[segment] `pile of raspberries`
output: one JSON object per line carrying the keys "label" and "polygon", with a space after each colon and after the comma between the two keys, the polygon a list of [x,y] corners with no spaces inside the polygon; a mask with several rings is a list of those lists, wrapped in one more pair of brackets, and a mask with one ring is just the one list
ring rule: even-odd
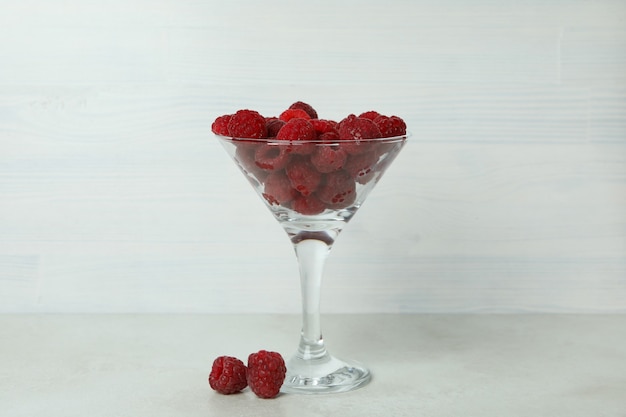
{"label": "pile of raspberries", "polygon": [[327,209],[336,210],[348,207],[355,202],[357,183],[365,184],[373,178],[377,171],[377,164],[394,145],[393,141],[371,141],[367,139],[390,138],[406,135],[406,124],[400,117],[383,115],[375,111],[368,111],[358,115],[350,114],[339,122],[319,118],[315,109],[309,104],[299,101],[294,103],[277,117],[265,117],[256,111],[246,109],[217,117],[212,125],[212,131],[218,135],[232,138],[237,147],[235,157],[243,169],[263,184],[263,196],[270,205],[279,205],[293,210],[303,215],[316,215]]}

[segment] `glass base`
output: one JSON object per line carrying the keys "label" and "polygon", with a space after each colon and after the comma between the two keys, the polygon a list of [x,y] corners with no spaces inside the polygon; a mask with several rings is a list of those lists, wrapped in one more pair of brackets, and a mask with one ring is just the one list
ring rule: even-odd
{"label": "glass base", "polygon": [[323,357],[314,359],[303,359],[297,354],[287,362],[287,374],[281,391],[286,393],[315,394],[346,392],[357,389],[367,384],[371,379],[371,372],[361,364],[354,361],[344,361],[336,358],[326,353]]}

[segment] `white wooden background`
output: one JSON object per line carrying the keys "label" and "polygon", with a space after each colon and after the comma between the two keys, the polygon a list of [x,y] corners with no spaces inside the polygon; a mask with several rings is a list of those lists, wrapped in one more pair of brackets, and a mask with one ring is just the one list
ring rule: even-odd
{"label": "white wooden background", "polygon": [[214,117],[244,107],[275,115],[296,99],[311,102],[324,117],[335,118],[371,109],[404,116],[414,136],[335,245],[326,270],[322,304],[323,312],[626,312],[626,3],[622,0],[478,0],[294,1],[138,0],[0,0],[0,312],[299,312],[299,285],[294,254],[286,236],[209,132]]}

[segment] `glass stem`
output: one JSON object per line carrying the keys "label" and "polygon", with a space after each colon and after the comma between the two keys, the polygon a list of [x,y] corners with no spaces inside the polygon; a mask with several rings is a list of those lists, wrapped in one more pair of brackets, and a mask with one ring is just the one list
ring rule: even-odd
{"label": "glass stem", "polygon": [[322,275],[326,260],[332,245],[327,241],[315,238],[307,238],[294,243],[295,250],[298,260],[300,271],[302,299],[302,331],[297,356],[304,360],[318,360],[327,356],[321,331],[320,314],[320,299]]}

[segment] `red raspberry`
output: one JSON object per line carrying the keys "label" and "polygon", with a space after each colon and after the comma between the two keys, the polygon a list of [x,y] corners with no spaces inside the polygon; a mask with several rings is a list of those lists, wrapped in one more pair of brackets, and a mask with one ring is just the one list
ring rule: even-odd
{"label": "red raspberry", "polygon": [[374,165],[378,162],[379,156],[377,152],[369,152],[356,155],[350,155],[343,168],[355,179],[360,183],[364,184],[369,181],[374,173]]}
{"label": "red raspberry", "polygon": [[291,109],[299,109],[303,110],[308,114],[311,119],[317,119],[318,115],[315,109],[310,105],[301,101],[299,101],[294,103],[288,108]]}
{"label": "red raspberry", "polygon": [[270,138],[275,138],[280,130],[285,124],[285,121],[279,119],[274,117],[270,118],[267,118],[266,121],[267,137]]}
{"label": "red raspberry", "polygon": [[382,137],[390,137],[401,136],[406,134],[406,125],[404,121],[400,118],[396,116],[389,117],[381,115],[373,120],[374,124],[378,127],[381,133]]}
{"label": "red raspberry", "polygon": [[[310,160],[311,164],[321,173],[329,173],[341,169],[345,163],[347,158],[347,153],[343,148],[336,146],[318,145],[315,150],[311,155]],[[328,135],[331,133],[327,133],[323,135]]]}
{"label": "red raspberry", "polygon": [[258,139],[267,137],[267,132],[265,118],[257,112],[252,110],[239,110],[230,118],[228,125],[229,136],[236,138],[247,138]]}
{"label": "red raspberry", "polygon": [[279,117],[279,119],[284,121],[287,122],[292,119],[297,118],[303,119],[307,120],[311,118],[307,112],[301,109],[297,109],[293,108],[295,109],[290,109],[283,111]]}
{"label": "red raspberry", "polygon": [[247,380],[247,371],[246,367],[242,361],[236,358],[228,356],[220,356],[214,360],[208,380],[212,389],[222,394],[233,394],[242,390],[248,385]]}
{"label": "red raspberry", "polygon": [[372,139],[381,137],[381,133],[374,123],[369,119],[356,117],[355,115],[350,115],[339,123],[338,128],[340,139],[345,140],[349,140]]}
{"label": "red raspberry", "polygon": [[290,180],[282,170],[280,171],[275,171],[269,174],[265,180],[263,197],[272,205],[284,205],[292,200],[298,195],[297,191],[293,189]]}
{"label": "red raspberry", "polygon": [[339,136],[337,132],[335,131],[330,131],[332,132],[327,132],[323,133],[318,136],[318,140],[325,142],[336,142],[339,140]]}
{"label": "red raspberry", "polygon": [[284,381],[286,373],[286,368],[285,363],[282,357],[279,353],[263,350],[249,355],[248,362],[247,382],[251,389],[258,397],[267,399],[276,397],[279,393],[281,387]]}
{"label": "red raspberry", "polygon": [[372,110],[373,111],[368,111],[361,114],[357,117],[364,118],[365,118],[373,121],[376,117],[380,116],[380,113],[377,112]]}
{"label": "red raspberry", "polygon": [[269,171],[281,170],[288,164],[290,157],[287,146],[278,145],[276,144],[261,144],[256,150],[254,156],[255,164],[262,169]]}
{"label": "red raspberry", "polygon": [[308,196],[314,192],[320,184],[322,176],[311,163],[303,159],[294,159],[286,166],[285,170],[286,174],[290,181],[292,187],[304,196]]}
{"label": "red raspberry", "polygon": [[303,215],[315,215],[323,212],[326,208],[326,204],[321,201],[314,193],[310,195],[306,196],[301,195],[295,198],[292,204],[292,209],[297,212]]}
{"label": "red raspberry", "polygon": [[328,204],[330,208],[337,209],[348,207],[350,205],[356,200],[356,184],[354,178],[344,170],[328,173],[325,177],[325,183],[317,190],[316,194],[322,202]]}
{"label": "red raspberry", "polygon": [[356,117],[355,115],[350,115],[339,123],[338,128],[339,137],[341,140],[352,141],[342,145],[349,154],[357,154],[366,152],[371,148],[367,142],[360,142],[361,139],[372,139],[381,137],[380,129],[369,119]]}
{"label": "red raspberry", "polygon": [[301,141],[309,141],[317,139],[314,127],[308,120],[297,118],[288,121],[281,129],[278,133],[276,138],[280,140]]}
{"label": "red raspberry", "polygon": [[312,124],[308,120],[296,118],[290,120],[281,128],[276,137],[279,140],[284,140],[293,141],[288,149],[291,152],[302,155],[310,154],[315,148],[315,144],[311,143],[298,144],[293,142],[304,141],[311,141],[316,140],[316,134]]}
{"label": "red raspberry", "polygon": [[336,123],[328,120],[322,119],[311,119],[309,122],[312,124],[315,130],[318,137],[322,134],[330,132],[336,133],[336,128],[335,130]]}
{"label": "red raspberry", "polygon": [[228,124],[232,116],[233,115],[223,115],[216,118],[212,125],[212,132],[218,135],[227,136],[229,135]]}

